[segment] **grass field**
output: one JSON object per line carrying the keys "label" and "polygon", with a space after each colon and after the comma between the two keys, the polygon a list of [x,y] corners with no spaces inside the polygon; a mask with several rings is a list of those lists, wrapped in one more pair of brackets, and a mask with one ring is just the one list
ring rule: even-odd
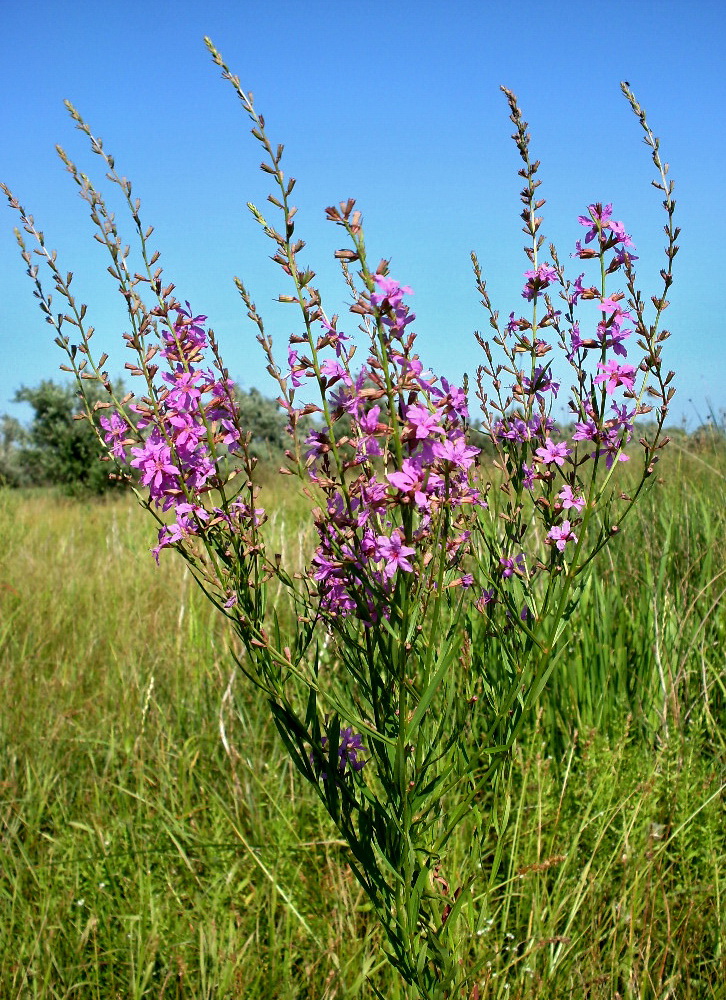
{"label": "grass field", "polygon": [[[389,998],[398,995],[364,897],[346,868],[344,850],[320,804],[290,767],[262,703],[232,664],[224,625],[171,554],[158,569],[148,554],[154,530],[130,499],[101,503],[63,500],[53,494],[0,493],[0,741],[0,999],[143,998],[328,1000],[371,996],[366,976]],[[471,947],[487,957],[478,995],[482,998],[621,998],[689,1000],[726,997],[726,827],[723,808],[726,777],[726,462],[720,449],[691,453],[673,448],[659,470],[663,479],[606,555],[571,624],[570,642],[507,773],[511,810],[494,891],[478,898],[479,922]],[[266,487],[277,546],[303,561],[308,543],[304,504],[288,489]],[[481,857],[484,870],[494,855],[493,840]]]}

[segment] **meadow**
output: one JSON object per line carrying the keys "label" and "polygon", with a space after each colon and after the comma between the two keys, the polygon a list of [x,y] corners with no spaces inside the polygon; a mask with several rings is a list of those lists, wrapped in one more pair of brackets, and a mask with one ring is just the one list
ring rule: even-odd
{"label": "meadow", "polygon": [[[344,846],[317,798],[295,772],[273,728],[266,705],[234,665],[223,620],[197,590],[182,561],[168,554],[157,568],[149,553],[154,529],[130,497],[105,501],[68,500],[50,492],[0,492],[0,997],[10,1000],[173,1000],[328,1000],[371,996],[369,978],[387,998],[398,993],[365,897],[346,866]],[[481,923],[471,948],[486,957],[478,998],[685,1000],[726,997],[726,829],[723,810],[726,775],[726,455],[721,445],[682,443],[668,448],[652,490],[603,558],[570,623],[569,644],[503,774],[510,812],[482,853]],[[305,503],[288,484],[269,475],[262,490],[276,546],[303,562],[311,544]],[[465,826],[456,850],[469,850]]]}

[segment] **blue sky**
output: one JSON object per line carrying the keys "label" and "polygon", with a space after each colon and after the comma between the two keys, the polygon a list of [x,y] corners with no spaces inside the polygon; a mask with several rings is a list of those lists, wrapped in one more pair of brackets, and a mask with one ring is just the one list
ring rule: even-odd
{"label": "blue sky", "polygon": [[[566,259],[583,231],[576,220],[590,201],[610,201],[636,242],[643,292],[656,292],[664,242],[658,194],[650,185],[653,165],[618,83],[629,80],[647,113],[675,179],[681,247],[666,325],[674,334],[664,349],[665,364],[678,372],[672,418],[694,425],[712,408],[726,408],[723,303],[722,167],[726,152],[722,113],[726,98],[726,9],[719,0],[514,3],[418,0],[339,4],[331,0],[218,2],[92,3],[6,0],[0,44],[0,80],[4,102],[0,150],[0,177],[35,217],[88,309],[112,375],[124,369],[124,312],[75,186],[54,152],[57,142],[99,183],[102,172],[62,107],[64,97],[73,101],[134,184],[169,280],[215,328],[232,376],[244,386],[274,394],[255,335],[231,279],[243,276],[285,360],[286,338],[298,328],[293,307],[273,303],[276,294],[288,290],[245,203],[263,205],[270,189],[245,115],[206,52],[202,39],[209,34],[264,114],[272,140],[285,143],[285,170],[297,178],[298,231],[309,243],[303,260],[317,270],[326,310],[347,314],[348,297],[331,255],[341,244],[338,230],[324,220],[324,207],[353,195],[362,209],[371,259],[391,258],[391,274],[414,288],[420,353],[426,365],[456,381],[482,361],[471,331],[488,329],[471,274],[469,252],[476,249],[501,314],[520,309],[524,259],[518,216],[518,161],[500,83],[513,89],[521,101],[541,170],[546,235]],[[18,387],[61,376],[56,367],[63,360],[37,307],[14,242],[12,211],[0,208],[0,412],[28,415],[10,400]],[[572,279],[583,269],[569,260]]]}

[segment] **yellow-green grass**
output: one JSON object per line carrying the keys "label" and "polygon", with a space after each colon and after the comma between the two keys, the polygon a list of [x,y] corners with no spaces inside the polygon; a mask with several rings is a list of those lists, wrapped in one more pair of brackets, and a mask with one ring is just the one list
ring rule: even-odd
{"label": "yellow-green grass", "polygon": [[[84,504],[50,494],[0,493],[0,998],[29,998],[352,998],[371,996],[366,974],[388,998],[398,996],[364,898],[346,870],[344,849],[312,793],[286,762],[263,703],[232,665],[225,626],[170,552],[158,568],[149,553],[154,530],[131,500]],[[726,996],[723,909],[726,863],[723,805],[725,616],[719,601],[725,581],[723,465],[676,453],[663,463],[665,480],[605,559],[572,625],[570,645],[502,782],[510,809],[501,864],[490,872],[497,842],[490,832],[482,851],[482,872],[492,891],[477,896],[471,928],[472,957],[485,959],[480,997],[712,998]],[[312,539],[302,502],[287,479],[266,489],[270,536],[292,559],[303,559]],[[454,886],[457,855],[472,849],[464,830],[451,863]]]}

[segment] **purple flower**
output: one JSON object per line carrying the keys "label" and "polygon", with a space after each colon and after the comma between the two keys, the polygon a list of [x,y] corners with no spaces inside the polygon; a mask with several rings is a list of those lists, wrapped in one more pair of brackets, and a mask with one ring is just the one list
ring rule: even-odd
{"label": "purple flower", "polygon": [[366,748],[362,744],[362,735],[353,733],[352,727],[346,727],[340,731],[340,744],[339,749],[340,769],[342,773],[346,765],[350,766],[352,770],[359,771],[363,768],[365,761],[358,759],[358,753],[365,752]]}
{"label": "purple flower", "polygon": [[349,341],[349,337],[341,331],[339,331],[322,315],[319,321],[326,331],[325,339],[327,343],[333,346],[338,357],[343,357],[345,351],[344,344]]}
{"label": "purple flower", "polygon": [[[362,769],[366,761],[358,758],[359,753],[367,751],[362,742],[362,735],[354,733],[351,727],[346,727],[340,730],[339,736],[338,759],[339,757],[338,772],[342,777],[347,767],[356,772]],[[328,742],[328,736],[322,736],[321,743],[324,748]],[[321,779],[328,780],[326,771],[321,771]],[[310,763],[315,764],[314,754],[310,753]]]}
{"label": "purple flower", "polygon": [[515,312],[510,312],[509,320],[505,328],[506,335],[511,335],[520,331],[520,319],[515,318]]}
{"label": "purple flower", "polygon": [[371,305],[378,310],[381,315],[382,323],[391,330],[394,337],[401,338],[407,326],[415,319],[415,315],[410,313],[407,306],[403,304],[403,295],[412,294],[412,290],[407,286],[402,286],[395,280],[376,273],[373,280],[381,291],[371,293],[370,297]]}
{"label": "purple flower", "polygon": [[380,406],[373,406],[370,410],[359,415],[358,420],[359,427],[367,434],[373,434],[380,429],[379,424]]}
{"label": "purple flower", "polygon": [[597,425],[593,419],[589,419],[586,421],[575,423],[575,430],[573,434],[573,440],[595,440],[599,433]]}
{"label": "purple flower", "polygon": [[181,411],[170,410],[164,413],[164,419],[171,429],[174,440],[174,446],[182,461],[190,461],[191,457],[199,446],[200,442],[206,435],[206,430],[203,424],[197,421],[195,414]]}
{"label": "purple flower", "polygon": [[446,395],[444,402],[447,408],[453,411],[458,419],[462,421],[468,420],[469,416],[466,395],[462,389],[454,385],[449,383],[447,379],[442,377],[441,382],[442,387]]}
{"label": "purple flower", "polygon": [[581,297],[589,298],[596,294],[596,289],[590,285],[586,287],[582,285],[582,280],[585,275],[583,273],[578,276],[573,285],[569,297],[569,301],[572,305],[576,305],[578,301]]}
{"label": "purple flower", "polygon": [[288,362],[290,369],[288,376],[291,380],[293,387],[298,388],[302,386],[303,382],[300,374],[306,372],[307,368],[305,364],[300,362],[298,352],[290,347],[288,353]]}
{"label": "purple flower", "polygon": [[598,256],[597,251],[593,250],[594,249],[583,248],[581,242],[577,241],[575,245],[575,253],[572,255],[582,259],[591,259]]}
{"label": "purple flower", "polygon": [[481,595],[478,599],[475,605],[478,611],[482,612],[490,605],[496,602],[496,593],[494,589],[483,589]]}
{"label": "purple flower", "polygon": [[338,386],[337,390],[329,395],[330,403],[334,409],[340,409],[359,419],[359,414],[364,404],[364,400],[362,394],[371,373],[363,366],[354,381],[346,374],[343,378],[343,384]]}
{"label": "purple flower", "polygon": [[359,429],[365,433],[356,441],[356,457],[359,461],[371,456],[378,456],[382,455],[382,450],[376,438],[387,431],[387,425],[379,423],[380,406],[373,406],[370,410],[362,413],[358,411],[357,417]]}
{"label": "purple flower", "polygon": [[623,222],[609,221],[609,227],[610,231],[615,240],[622,245],[622,247],[635,247],[630,236],[625,230]]}
{"label": "purple flower", "polygon": [[612,297],[610,297],[601,300],[600,308],[602,312],[611,313],[615,313],[630,318],[629,312],[621,307],[619,300]]}
{"label": "purple flower", "polygon": [[371,514],[377,513],[386,508],[388,492],[385,484],[378,482],[374,477],[361,486],[360,497],[360,506],[361,512],[358,517],[357,522],[359,526],[366,523]]}
{"label": "purple flower", "polygon": [[525,570],[525,558],[523,552],[513,558],[505,557],[500,557],[500,561],[502,577],[506,579],[510,577],[514,574],[523,574]]}
{"label": "purple flower", "polygon": [[206,321],[207,317],[203,315],[192,317],[190,303],[186,302],[187,310],[177,309],[177,317],[172,330],[166,329],[162,331],[161,338],[163,345],[160,354],[172,362],[179,362],[192,359],[203,349],[207,346],[207,338],[203,325]]}
{"label": "purple flower", "polygon": [[554,421],[547,417],[536,416],[526,421],[519,416],[515,414],[497,422],[492,427],[492,435],[497,438],[522,443],[538,437],[543,437],[546,433],[554,428]]}
{"label": "purple flower", "polygon": [[316,459],[330,449],[330,443],[326,431],[321,431],[313,430],[308,435],[305,440],[306,449],[305,454],[306,459]]}
{"label": "purple flower", "polygon": [[158,534],[158,544],[152,551],[158,565],[160,552],[165,548],[180,542],[183,538],[192,535],[198,535],[201,527],[209,518],[209,514],[202,506],[185,503],[178,503],[175,509],[176,521],[169,525],[162,526]]}
{"label": "purple flower", "polygon": [[627,313],[618,313],[613,318],[610,325],[602,322],[597,327],[599,343],[607,349],[612,348],[615,354],[625,357],[627,356],[627,350],[622,342],[628,339],[632,331],[629,329],[623,329],[621,323],[621,316],[627,316]]}
{"label": "purple flower", "polygon": [[[409,358],[397,353],[392,354],[394,362],[401,368],[401,377],[411,376],[415,379],[425,376],[431,376],[430,372],[424,373],[422,363],[418,357]],[[426,389],[430,387],[428,378],[424,377],[422,381],[419,383],[422,388]]]}
{"label": "purple flower", "polygon": [[345,369],[338,361],[331,359],[326,359],[320,367],[321,375],[328,379],[329,384],[345,377],[346,373]]}
{"label": "purple flower", "polygon": [[386,578],[391,579],[398,568],[407,572],[413,572],[413,566],[407,557],[415,554],[415,548],[403,545],[403,537],[400,530],[396,530],[391,536],[380,535],[376,538],[375,549],[375,555],[377,559],[385,561],[385,565],[383,571]]}
{"label": "purple flower", "polygon": [[617,427],[613,427],[606,430],[601,436],[600,447],[597,454],[606,456],[606,468],[610,469],[615,460],[621,462],[625,462],[629,461],[629,456],[621,450],[624,445],[629,439],[630,435],[626,433],[625,436]]}
{"label": "purple flower", "polygon": [[[233,383],[223,370],[215,348],[214,370],[203,368],[203,350],[208,344],[204,315],[193,316],[188,302],[187,309],[179,309],[172,327],[160,331],[161,355],[169,364],[169,371],[161,374],[161,385],[151,387],[152,400],[131,409],[139,415],[135,430],[150,429],[140,447],[131,448],[130,466],[140,470],[142,485],[148,487],[150,501],[164,512],[172,511],[176,519],[160,528],[157,545],[152,551],[157,559],[164,548],[181,543],[189,536],[199,535],[207,526],[225,524],[235,533],[261,523],[265,511],[255,511],[235,500],[211,511],[200,502],[202,494],[209,494],[212,485],[219,486],[217,460],[212,455],[212,446],[224,445],[231,452],[238,448],[241,437]],[[123,447],[122,432],[130,428],[119,416],[103,424],[114,454],[121,457]],[[291,364],[298,360],[291,351]],[[158,369],[153,365],[152,378]]]}
{"label": "purple flower", "polygon": [[575,322],[570,332],[570,342],[571,340],[570,350],[566,355],[569,361],[572,362],[576,353],[586,346],[580,335],[579,323]]}
{"label": "purple flower", "polygon": [[541,393],[550,392],[556,398],[560,387],[560,383],[554,382],[549,367],[537,366],[532,377],[522,376],[521,382],[523,389],[530,395],[534,394],[539,403],[544,405],[544,399]]}
{"label": "purple flower", "polygon": [[635,261],[640,258],[624,247],[615,247],[613,260],[617,266],[621,266],[630,261]]}
{"label": "purple flower", "polygon": [[634,407],[630,412],[624,402],[620,407],[616,403],[612,403],[611,409],[616,416],[608,422],[614,427],[621,427],[629,431],[632,430],[632,422],[636,412]]}
{"label": "purple flower", "polygon": [[111,415],[110,419],[102,416],[99,422],[106,432],[104,438],[115,458],[121,461],[125,461],[126,457],[124,442],[129,429],[129,425],[125,418],[115,411]]}
{"label": "purple flower", "polygon": [[181,365],[178,365],[173,373],[164,373],[162,377],[164,381],[171,385],[172,389],[168,390],[164,398],[164,402],[167,407],[177,410],[191,411],[196,409],[201,395],[201,391],[196,384],[204,377],[202,372],[197,370],[186,371]]}

